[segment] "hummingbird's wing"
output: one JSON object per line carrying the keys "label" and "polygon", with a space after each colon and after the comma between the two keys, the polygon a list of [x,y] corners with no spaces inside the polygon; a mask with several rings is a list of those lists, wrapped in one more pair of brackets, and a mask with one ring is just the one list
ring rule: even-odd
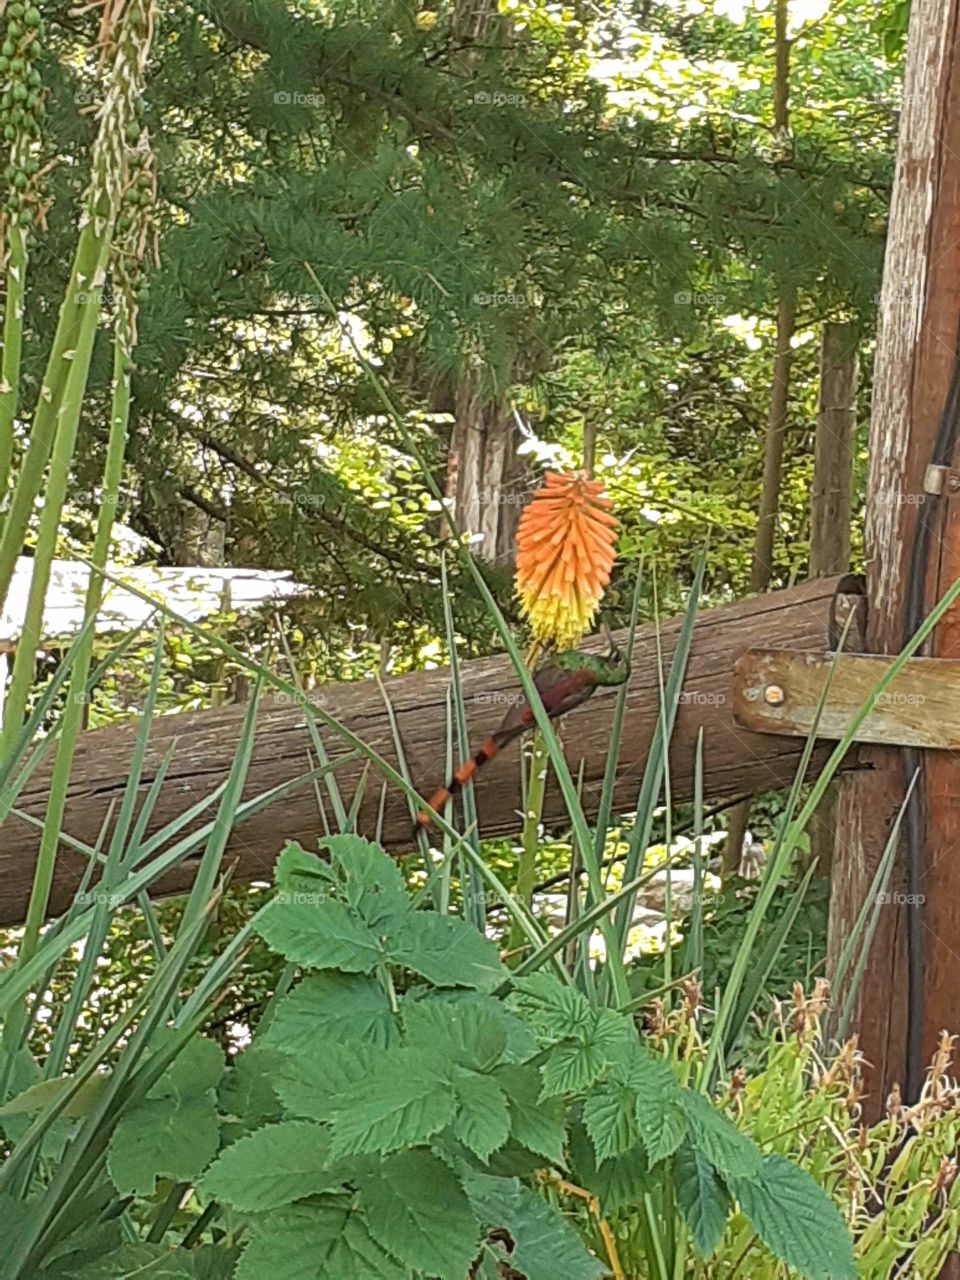
{"label": "hummingbird's wing", "polygon": [[[511,702],[499,727],[478,749],[472,758],[461,764],[447,784],[433,793],[426,809],[419,812],[417,818],[417,830],[426,827],[431,822],[433,814],[440,811],[451,796],[461,790],[488,761],[492,759],[506,745],[533,727],[535,721],[532,709],[525,696],[519,692],[511,696]],[[551,718],[561,715],[586,699],[596,686],[586,670],[567,671],[549,662],[534,673],[534,684],[545,710]]]}
{"label": "hummingbird's wing", "polygon": [[[510,696],[510,704],[499,727],[491,737],[500,748],[535,725],[534,715],[526,696],[518,691]],[[570,674],[553,663],[547,663],[537,668],[533,675],[533,682],[544,707],[550,715],[557,714],[553,709],[562,695]]]}

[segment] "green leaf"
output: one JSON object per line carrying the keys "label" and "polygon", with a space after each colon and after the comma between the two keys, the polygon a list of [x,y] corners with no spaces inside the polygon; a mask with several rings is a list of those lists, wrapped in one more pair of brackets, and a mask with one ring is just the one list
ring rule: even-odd
{"label": "green leaf", "polygon": [[633,1093],[636,1099],[634,1113],[640,1137],[652,1165],[674,1153],[687,1132],[687,1119],[682,1104],[684,1092],[670,1063],[660,1056],[637,1044],[622,1062],[617,1063],[612,1074],[614,1081],[622,1084]]}
{"label": "green leaf", "polygon": [[738,1129],[736,1125],[702,1094],[685,1089],[681,1095],[681,1103],[687,1116],[694,1143],[717,1170],[724,1174],[753,1177],[760,1173],[761,1153],[753,1141]]}
{"label": "green leaf", "polygon": [[190,1280],[196,1280],[192,1252],[173,1249],[160,1244],[140,1243],[128,1243],[105,1256],[78,1268],[74,1273],[76,1280],[115,1280],[119,1277],[131,1280]]}
{"label": "green leaf", "polygon": [[796,1269],[808,1280],[856,1280],[857,1271],[850,1234],[837,1207],[807,1172],[780,1155],[772,1154],[763,1157],[760,1175],[753,1178],[726,1177],[727,1186],[765,1245],[779,1258]]}
{"label": "green leaf", "polygon": [[510,1117],[512,1138],[526,1148],[545,1157],[554,1164],[562,1165],[564,1161],[563,1149],[565,1136],[565,1109],[562,1099],[540,1099],[541,1081],[539,1069],[533,1066],[519,1065],[507,1065],[497,1069],[493,1077],[505,1090]]}
{"label": "green leaf", "polygon": [[257,931],[270,948],[295,963],[321,969],[340,969],[350,972],[367,973],[383,960],[382,951],[377,936],[343,904],[333,900],[316,902],[274,900],[256,919]]}
{"label": "green leaf", "polygon": [[600,1086],[591,1093],[583,1106],[583,1121],[593,1143],[598,1161],[622,1154],[636,1145],[639,1137],[633,1113],[635,1102],[633,1092],[614,1080]]}
{"label": "green leaf", "polygon": [[364,1180],[359,1195],[359,1202],[374,1238],[395,1257],[416,1271],[445,1280],[463,1280],[480,1248],[481,1232],[468,1200],[452,1170],[437,1157],[425,1151],[405,1151],[386,1158],[375,1174]]}
{"label": "green leaf", "polygon": [[280,1048],[285,1052],[303,1052],[309,1055],[323,1055],[331,1044],[341,1044],[360,1040],[387,1048],[398,1040],[398,1028],[386,994],[380,982],[361,976],[330,971],[309,975],[278,1002],[273,1018],[264,1036],[264,1043]]}
{"label": "green leaf", "polygon": [[[71,1084],[73,1078],[68,1076],[38,1082],[12,1098],[0,1108],[0,1117],[27,1115],[35,1114],[59,1099]],[[109,1077],[104,1074],[96,1074],[87,1079],[63,1110],[61,1114],[71,1118],[79,1118],[85,1115],[107,1085]]]}
{"label": "green leaf", "polygon": [[458,918],[429,912],[413,912],[391,938],[389,944],[389,959],[414,971],[436,986],[443,987],[459,986],[488,991],[499,985],[507,976],[507,970],[502,966],[495,943],[485,938],[474,928]]}
{"label": "green leaf", "polygon": [[626,1206],[635,1205],[651,1187],[650,1165],[641,1143],[621,1155],[598,1162],[594,1148],[583,1125],[576,1123],[571,1126],[570,1149],[576,1180],[599,1200],[602,1212],[609,1215]]}
{"label": "green leaf", "polygon": [[[85,1268],[100,1264],[125,1243],[118,1219],[98,1220],[95,1215],[89,1215],[82,1224],[55,1244],[45,1253],[42,1270],[44,1280],[77,1280]],[[0,1213],[0,1239],[7,1238],[7,1225]],[[22,1222],[25,1209],[23,1202],[18,1202],[20,1209],[18,1227]],[[107,1194],[112,1196],[113,1188],[108,1185]],[[12,1228],[9,1233],[12,1239]]]}
{"label": "green leaf", "polygon": [[510,1115],[504,1093],[493,1078],[459,1067],[453,1072],[453,1083],[458,1109],[454,1125],[457,1138],[484,1162],[507,1141],[511,1130]]}
{"label": "green leaf", "polygon": [[327,1129],[308,1121],[292,1120],[266,1126],[240,1139],[222,1151],[203,1179],[205,1194],[245,1212],[259,1212],[280,1207],[308,1196],[339,1189],[343,1177],[330,1170],[330,1141]]}
{"label": "green leaf", "polygon": [[297,842],[288,842],[278,859],[274,871],[274,878],[277,889],[281,891],[277,896],[281,901],[297,901],[299,895],[303,895],[303,901],[320,901],[330,896],[331,874],[329,866],[315,854],[307,851]]}
{"label": "green leaf", "polygon": [[551,974],[541,971],[530,976],[514,980],[513,1003],[522,1010],[528,1020],[547,1035],[552,1043],[575,1035],[593,1025],[595,1011],[583,995]]}
{"label": "green leaf", "polygon": [[260,1043],[254,1043],[234,1059],[221,1081],[218,1093],[219,1108],[223,1114],[237,1118],[246,1128],[253,1128],[267,1121],[279,1118],[281,1107],[273,1082],[277,1072],[285,1060],[279,1051]]}
{"label": "green leaf", "polygon": [[428,1051],[413,1049],[398,1049],[390,1052],[361,1080],[335,1099],[331,1151],[334,1156],[390,1151],[424,1142],[452,1121],[456,1110],[456,1101],[448,1074]]}
{"label": "green leaf", "polygon": [[589,1044],[568,1043],[557,1046],[550,1052],[542,1069],[542,1098],[548,1098],[567,1093],[580,1093],[590,1088],[609,1067],[608,1059],[602,1047]]}
{"label": "green leaf", "polygon": [[700,1256],[706,1259],[716,1250],[724,1231],[731,1207],[730,1197],[716,1171],[702,1152],[685,1141],[674,1155],[673,1167],[674,1189],[677,1201]]}
{"label": "green leaf", "polygon": [[433,1049],[446,1055],[459,1065],[483,1072],[490,1071],[501,1061],[507,1046],[507,1032],[501,1021],[486,1006],[465,1001],[452,1001],[440,999],[421,999],[414,1001],[405,1000],[402,1011],[407,1044]]}
{"label": "green leaf", "polygon": [[351,1045],[332,1044],[322,1056],[299,1053],[295,1056],[284,1057],[277,1069],[274,1082],[277,1093],[292,1114],[320,1121],[330,1120],[333,1101],[367,1075],[386,1057],[387,1051],[367,1043],[358,1042]]}
{"label": "green leaf", "polygon": [[[15,1103],[39,1083],[43,1085],[49,1083],[42,1080],[42,1074],[38,1065],[28,1048],[24,1046],[14,1056],[10,1069],[9,1091],[12,1096],[11,1100]],[[5,1120],[0,1112],[0,1133],[16,1142],[29,1126],[30,1122],[25,1118],[26,1114],[17,1109]],[[0,1073],[6,1072],[9,1064],[9,1054],[0,1047]]]}
{"label": "green leaf", "polygon": [[515,1243],[509,1259],[509,1266],[530,1280],[597,1280],[606,1274],[606,1268],[584,1248],[580,1238],[557,1211],[538,1195],[528,1189],[515,1178],[499,1178],[472,1172],[464,1178],[464,1189],[475,1212],[488,1231],[505,1227]]}
{"label": "green leaf", "polygon": [[337,882],[339,892],[352,909],[376,932],[393,932],[412,911],[405,883],[396,861],[387,855],[380,846],[355,835],[344,834],[328,837],[320,842],[320,848],[328,850],[338,873]]}
{"label": "green leaf", "polygon": [[[178,1101],[197,1098],[217,1087],[225,1069],[224,1053],[219,1044],[203,1035],[194,1035],[184,1046],[149,1091],[148,1097],[154,1099],[165,1098]],[[156,1037],[155,1048],[161,1048],[175,1034],[169,1028]]]}
{"label": "green leaf", "polygon": [[663,1102],[647,1097],[638,1097],[635,1115],[640,1136],[650,1164],[654,1165],[674,1153],[687,1134],[688,1128],[686,1116],[678,1102],[674,1100]]}
{"label": "green leaf", "polygon": [[219,1122],[214,1105],[207,1096],[182,1100],[167,1098],[148,1098],[121,1117],[111,1137],[107,1158],[108,1171],[115,1186],[122,1194],[153,1195],[156,1177],[166,1177],[175,1181],[190,1182],[199,1176],[216,1154],[219,1144]]}
{"label": "green leaf", "polygon": [[409,1280],[408,1270],[392,1258],[373,1237],[365,1218],[355,1210],[352,1196],[326,1197],[319,1202],[292,1206],[278,1211],[254,1226],[254,1238],[242,1254],[235,1280],[264,1280],[267,1276],[281,1280],[360,1280]]}

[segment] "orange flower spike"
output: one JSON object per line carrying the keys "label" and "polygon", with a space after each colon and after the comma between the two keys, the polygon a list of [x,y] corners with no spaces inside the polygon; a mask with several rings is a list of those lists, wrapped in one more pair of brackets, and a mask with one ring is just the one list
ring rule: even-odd
{"label": "orange flower spike", "polygon": [[516,587],[536,639],[566,647],[575,646],[594,619],[605,586],[610,582],[619,526],[601,482],[589,480],[582,472],[562,473],[547,472],[544,483],[524,510],[519,524]]}

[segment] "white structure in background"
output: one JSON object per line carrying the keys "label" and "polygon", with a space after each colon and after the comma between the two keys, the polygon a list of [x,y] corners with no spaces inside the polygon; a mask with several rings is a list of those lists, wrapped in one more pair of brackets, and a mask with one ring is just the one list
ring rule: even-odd
{"label": "white structure in background", "polygon": [[[247,612],[269,601],[278,601],[305,593],[309,588],[292,580],[289,572],[241,568],[109,566],[107,571],[194,623],[221,610]],[[66,644],[81,631],[84,614],[84,601],[91,571],[85,563],[54,559],[44,609],[41,650]],[[18,561],[5,606],[0,614],[0,653],[4,654],[0,671],[0,710],[7,675],[8,655],[16,648],[23,626],[34,562],[32,558],[22,556]],[[97,633],[121,633],[142,628],[154,612],[154,606],[111,582],[105,582],[103,601],[95,623]]]}
{"label": "white structure in background", "polygon": [[[223,609],[245,612],[267,601],[284,599],[308,591],[304,585],[292,582],[290,573],[238,568],[110,566],[107,571],[191,621],[198,621]],[[90,571],[85,564],[67,560],[54,560],[47,594],[42,629],[43,641],[67,641],[80,632]],[[150,603],[108,581],[104,584],[104,597],[95,625],[97,633],[123,632],[144,625],[155,609]],[[5,606],[0,616],[0,647],[15,648],[22,630],[34,561],[22,556],[18,561]]]}

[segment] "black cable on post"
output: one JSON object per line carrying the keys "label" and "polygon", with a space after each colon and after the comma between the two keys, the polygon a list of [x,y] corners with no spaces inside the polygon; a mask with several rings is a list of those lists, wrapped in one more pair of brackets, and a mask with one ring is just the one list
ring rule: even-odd
{"label": "black cable on post", "polygon": [[[908,911],[907,926],[908,996],[907,1021],[907,1099],[912,1102],[918,1098],[925,1072],[922,1037],[924,976],[922,899],[923,847],[926,824],[923,787],[915,784],[910,791],[905,817]],[[926,612],[926,590],[931,539],[939,506],[939,494],[926,494],[919,507],[911,554],[904,608],[903,644],[908,643],[923,622]],[[960,423],[960,348],[958,344],[947,400],[938,428],[931,465],[946,467],[952,464]],[[903,747],[901,753],[905,789],[909,790],[917,773],[923,773],[922,753],[914,747]]]}

